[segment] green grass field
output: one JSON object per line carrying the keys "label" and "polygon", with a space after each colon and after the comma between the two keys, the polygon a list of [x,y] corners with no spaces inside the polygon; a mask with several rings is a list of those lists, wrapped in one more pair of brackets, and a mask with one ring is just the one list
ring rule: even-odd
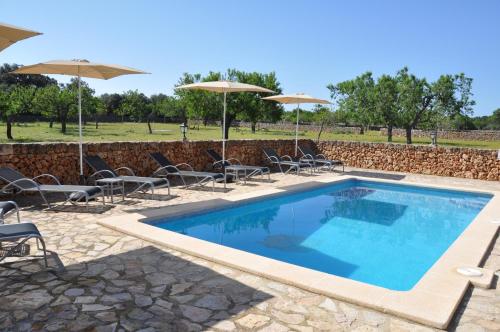
{"label": "green grass field", "polygon": [[[149,134],[146,123],[102,123],[96,131],[94,123],[88,123],[84,130],[84,141],[145,141],[168,140],[178,140],[182,138],[178,124],[153,123],[154,134]],[[5,133],[5,123],[0,124],[0,143],[13,142],[74,142],[78,140],[78,132],[76,124],[69,124],[66,135],[60,132],[60,125],[56,123],[53,128],[49,128],[49,124],[45,122],[14,124],[13,130],[14,141],[7,140]],[[230,139],[294,139],[294,132],[265,130],[257,131],[254,135],[248,128],[232,128],[230,132]],[[320,139],[327,140],[359,141],[372,142],[386,142],[387,138],[383,136],[377,131],[371,131],[363,135],[353,134],[323,133]],[[447,140],[438,138],[438,144],[445,146],[485,148],[490,149],[500,149],[500,141],[492,141],[488,142],[467,140]],[[199,130],[193,129],[189,130],[187,135],[189,140],[201,140],[220,139],[221,131],[219,127],[211,126],[206,127],[200,126]],[[304,131],[300,133],[300,138],[317,139],[317,132]],[[414,144],[430,144],[430,138],[414,138]],[[405,143],[405,137],[394,137],[394,142]]]}

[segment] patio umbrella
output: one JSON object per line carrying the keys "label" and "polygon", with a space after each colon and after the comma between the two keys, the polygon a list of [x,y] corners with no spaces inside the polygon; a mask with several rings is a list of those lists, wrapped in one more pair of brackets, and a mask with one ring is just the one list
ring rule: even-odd
{"label": "patio umbrella", "polygon": [[35,36],[40,35],[42,33],[34,31],[11,25],[3,23],[0,23],[0,51],[8,47],[18,41]]}
{"label": "patio umbrella", "polygon": [[28,66],[24,66],[12,72],[15,74],[53,74],[68,75],[77,77],[78,85],[78,106],[79,128],[79,146],[80,168],[80,177],[83,181],[83,153],[82,120],[81,97],[81,77],[101,79],[105,80],[119,76],[131,74],[147,74],[146,72],[139,70],[123,66],[103,64],[93,63],[86,60],[56,60]]}
{"label": "patio umbrella", "polygon": [[321,104],[332,104],[328,100],[318,99],[305,94],[299,94],[287,95],[279,95],[262,98],[264,100],[268,100],[277,101],[284,104],[297,104],[296,126],[295,135],[295,156],[299,155],[298,154],[298,138],[299,116],[300,104],[308,103]]}
{"label": "patio umbrella", "polygon": [[225,160],[225,141],[226,115],[226,110],[227,106],[226,99],[226,94],[233,92],[255,92],[274,93],[274,91],[261,87],[254,85],[230,81],[212,81],[210,82],[203,82],[195,83],[179,86],[176,88],[179,89],[202,90],[220,93],[224,93],[223,106],[223,117],[222,140],[222,159]]}

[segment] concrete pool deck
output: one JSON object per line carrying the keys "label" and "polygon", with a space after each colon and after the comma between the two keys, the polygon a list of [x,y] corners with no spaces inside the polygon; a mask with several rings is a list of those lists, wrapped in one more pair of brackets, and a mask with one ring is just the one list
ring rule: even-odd
{"label": "concrete pool deck", "polygon": [[[282,331],[349,330],[367,331],[408,330],[431,330],[426,327],[386,313],[382,313],[360,306],[222,265],[121,233],[99,225],[102,220],[118,215],[153,215],[166,206],[173,210],[182,204],[192,202],[206,202],[212,199],[233,199],[238,195],[252,196],[252,192],[263,190],[274,191],[278,188],[313,181],[319,181],[320,177],[285,176],[273,174],[274,183],[250,183],[246,186],[231,184],[231,193],[173,189],[174,198],[158,200],[136,198],[130,199],[98,214],[93,214],[80,210],[76,212],[69,207],[54,211],[41,211],[39,207],[26,206],[22,214],[23,219],[31,219],[37,224],[47,240],[49,249],[54,252],[49,263],[63,267],[49,272],[40,272],[38,261],[13,262],[9,267],[0,267],[0,280],[2,300],[0,304],[0,329],[11,330],[131,330],[205,330],[222,331],[245,330]],[[496,280],[492,289],[469,288],[449,328],[466,331],[499,330],[500,296]],[[499,191],[500,184],[492,182],[410,175],[399,175],[406,181],[423,184],[450,183],[470,189]],[[498,239],[482,265],[491,270],[500,269],[500,243]],[[395,178],[392,174],[359,170],[349,170],[348,174]]]}

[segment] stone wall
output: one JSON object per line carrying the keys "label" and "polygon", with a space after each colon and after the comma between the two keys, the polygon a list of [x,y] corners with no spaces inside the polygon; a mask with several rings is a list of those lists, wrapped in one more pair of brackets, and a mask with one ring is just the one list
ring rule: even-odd
{"label": "stone wall", "polygon": [[[111,167],[127,166],[133,169],[137,175],[149,176],[157,167],[147,153],[159,151],[163,153],[175,164],[185,162],[189,163],[197,170],[209,170],[212,162],[206,152],[209,147],[221,152],[221,141],[165,141],[163,142],[124,142],[102,143],[85,143],[84,148],[84,154],[98,154],[106,160]],[[14,167],[27,176],[34,176],[44,173],[49,173],[55,175],[64,183],[77,183],[79,176],[79,156],[77,143],[21,143],[17,144],[0,144],[0,165]],[[260,165],[264,163],[263,146],[275,147],[279,154],[292,154],[294,150],[294,140],[229,140],[227,144],[227,155],[239,159],[244,163]],[[86,165],[83,170],[86,175],[91,174]],[[310,143],[309,139],[302,142]]]}
{"label": "stone wall", "polygon": [[[437,138],[439,144],[439,139],[449,139],[468,140],[491,141],[500,141],[500,130],[496,131],[492,130],[479,130],[459,131],[445,130],[441,130],[437,132]],[[419,130],[412,130],[412,137],[421,137],[430,139],[431,131]],[[393,129],[393,136],[406,137],[406,131],[403,129]],[[380,129],[380,134],[387,137],[387,129],[385,128]]]}
{"label": "stone wall", "polygon": [[414,145],[379,143],[350,142],[336,141],[324,141],[318,143],[317,149],[329,158],[343,160],[347,165],[362,168],[413,173],[478,179],[496,181],[500,180],[500,162],[497,158],[497,151],[467,148],[451,148]]}
{"label": "stone wall", "polygon": [[[256,124],[256,129],[259,130],[263,129],[272,130],[279,130],[295,132],[295,123],[288,122],[282,121],[283,122],[272,123],[268,123],[260,122]],[[359,127],[330,126],[325,126],[323,129],[324,132],[340,133],[357,134],[361,133]],[[317,132],[321,129],[321,125],[311,124],[299,124],[299,131],[308,131]],[[242,121],[238,123],[240,127],[250,128],[252,123]]]}
{"label": "stone wall", "polygon": [[[316,145],[318,152],[326,154],[329,158],[344,160],[346,165],[363,168],[479,179],[498,181],[500,177],[500,162],[497,158],[497,151],[465,148],[450,148],[397,144],[330,141],[322,141]],[[84,152],[90,154],[100,154],[112,167],[129,166],[140,175],[149,175],[157,168],[147,153],[158,151],[163,153],[175,163],[188,162],[197,170],[210,170],[211,161],[206,153],[206,149],[211,148],[221,151],[221,143],[217,141],[168,141],[163,142],[134,142],[90,143],[84,145]],[[0,144],[0,165],[14,167],[27,176],[34,176],[43,173],[50,173],[56,175],[65,183],[78,183],[78,143],[22,143],[20,144]],[[275,148],[279,154],[294,154],[294,140],[232,140],[227,143],[227,156],[234,157],[247,164],[262,165],[266,162],[261,148],[267,146]],[[300,144],[310,144],[315,146],[315,142],[308,140],[300,140]],[[89,174],[89,169],[85,166],[85,174]]]}

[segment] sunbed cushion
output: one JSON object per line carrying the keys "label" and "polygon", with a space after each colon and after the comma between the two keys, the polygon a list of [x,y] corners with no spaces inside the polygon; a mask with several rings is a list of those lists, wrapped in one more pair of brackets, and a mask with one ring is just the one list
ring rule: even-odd
{"label": "sunbed cushion", "polygon": [[163,186],[168,185],[169,181],[163,178],[144,177],[136,176],[120,176],[118,177],[124,180],[124,182],[140,183],[144,183],[148,182],[152,183],[154,187],[159,187]]}
{"label": "sunbed cushion", "polygon": [[102,195],[102,189],[97,186],[89,186],[67,185],[41,185],[39,189],[43,191],[56,192],[71,192],[70,199],[74,201],[85,200],[82,191],[87,194],[88,198],[92,198],[95,196]]}
{"label": "sunbed cushion", "polygon": [[32,223],[20,223],[16,224],[10,224],[0,225],[0,240],[7,238],[20,238],[28,236],[33,235],[41,236],[39,231],[36,226]]}

